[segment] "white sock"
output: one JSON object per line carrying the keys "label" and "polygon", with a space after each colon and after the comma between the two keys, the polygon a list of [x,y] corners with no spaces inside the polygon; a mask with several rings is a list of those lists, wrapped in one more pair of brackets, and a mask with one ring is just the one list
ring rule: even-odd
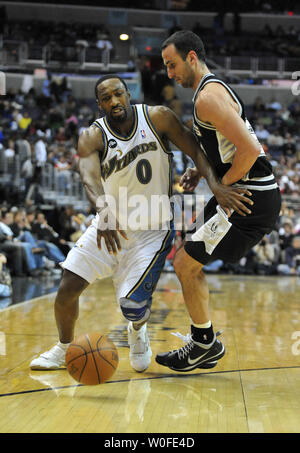
{"label": "white sock", "polygon": [[192,323],[194,327],[199,328],[207,328],[211,327],[212,324],[210,319],[209,321],[203,324],[198,324]]}
{"label": "white sock", "polygon": [[65,350],[69,347],[70,343],[61,343],[59,340],[58,344],[61,348]]}

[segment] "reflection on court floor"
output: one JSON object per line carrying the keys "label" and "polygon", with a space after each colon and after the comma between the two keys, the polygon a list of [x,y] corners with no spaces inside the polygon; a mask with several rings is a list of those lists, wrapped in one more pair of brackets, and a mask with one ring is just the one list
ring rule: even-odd
{"label": "reflection on court floor", "polygon": [[80,315],[76,327],[76,334],[94,331],[106,332],[118,348],[120,360],[117,371],[106,384],[91,387],[79,384],[64,370],[43,372],[29,370],[29,363],[34,356],[47,349],[58,340],[53,312],[54,292],[0,310],[0,409],[1,413],[0,432],[37,433],[137,433],[300,432],[300,318],[299,314],[300,280],[296,277],[275,277],[223,275],[209,275],[212,317],[215,330],[223,330],[222,338],[228,352],[213,370],[194,370],[188,373],[177,373],[160,366],[154,360],[156,353],[183,346],[182,340],[171,334],[179,332],[183,335],[188,334],[190,321],[186,311],[179,283],[174,274],[165,272],[161,278],[154,296],[151,319],[148,328],[153,354],[150,368],[141,374],[132,370],[128,361],[127,325],[116,302],[111,281],[96,282],[85,291],[80,300]]}

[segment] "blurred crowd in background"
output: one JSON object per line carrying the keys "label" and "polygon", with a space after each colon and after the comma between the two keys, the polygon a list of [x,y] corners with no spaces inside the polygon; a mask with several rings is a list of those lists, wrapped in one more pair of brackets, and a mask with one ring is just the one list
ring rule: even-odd
{"label": "blurred crowd in background", "polygon": [[[110,52],[110,60],[114,61],[116,45],[114,38],[105,24],[99,23],[95,24],[60,22],[55,23],[45,21],[41,22],[33,20],[24,22],[11,20],[5,22],[0,29],[1,40],[0,45],[17,58],[17,43],[27,43],[29,50],[29,58],[41,58],[39,48],[45,47],[49,59],[65,63],[69,61],[80,61],[82,48],[85,48],[91,58],[101,61],[102,52],[107,48]],[[212,58],[226,56],[235,57],[239,56],[248,57],[299,57],[300,45],[300,27],[265,24],[259,32],[243,31],[239,12],[233,15],[232,23],[228,30],[224,28],[224,14],[219,13],[214,16],[213,25],[208,27],[202,22],[196,21],[192,29],[197,34],[205,41],[207,56]],[[174,24],[169,30],[169,34],[181,28],[174,16]]]}
{"label": "blurred crowd in background", "polygon": [[[0,100],[0,296],[7,293],[10,276],[39,277],[61,273],[60,263],[89,225],[94,215],[92,207],[77,209],[72,205],[52,203],[51,209],[44,210],[45,203],[41,179],[46,166],[51,167],[56,179],[57,197],[61,197],[74,181],[79,181],[77,143],[79,135],[100,115],[95,99],[78,99],[73,95],[68,76],[56,76],[48,72],[41,91],[36,91],[33,87],[26,92],[9,90]],[[300,97],[294,96],[289,104],[283,104],[275,98],[266,104],[259,96],[250,105],[246,105],[246,114],[272,165],[283,199],[282,210],[276,230],[269,234],[238,263],[231,265],[218,261],[204,267],[207,272],[273,275],[300,275]],[[240,30],[239,12],[261,10],[271,12],[268,2],[255,1],[249,6],[242,2],[236,2],[236,8],[230,8],[227,3],[210,1],[211,11],[221,11],[215,16],[213,28],[209,29],[196,22],[193,31],[203,37],[208,55],[237,55],[287,57],[300,55],[300,28],[271,27],[267,24],[260,34],[245,33]],[[64,62],[73,57],[67,53],[81,46],[95,49],[100,52],[107,48],[114,56],[114,44],[106,27],[81,24],[22,22],[2,22],[2,39],[51,46],[56,58]],[[173,110],[187,126],[191,127],[192,105],[177,98],[175,88],[159,65],[155,71],[145,57],[137,61],[142,78],[142,86],[146,103],[166,105]],[[184,194],[178,183],[187,166],[193,164],[180,151],[174,150],[173,188],[175,193]],[[173,248],[166,261],[165,271],[173,272],[172,261],[177,248],[184,241],[185,231],[178,230]],[[293,10],[296,2],[277,2],[272,4],[272,13]],[[231,31],[225,31],[223,26],[224,12],[235,12]],[[192,10],[197,2],[187,1],[183,9]],[[17,166],[20,179],[18,184],[13,181]],[[181,28],[175,22],[169,34]]]}
{"label": "blurred crowd in background", "polygon": [[[89,225],[94,214],[92,208],[78,211],[71,206],[61,207],[54,206],[51,211],[44,212],[39,208],[43,203],[43,193],[41,189],[36,191],[34,197],[28,199],[27,195],[33,180],[39,188],[39,177],[44,165],[51,164],[58,175],[64,174],[64,185],[78,172],[77,140],[81,132],[99,116],[95,100],[85,101],[75,99],[66,80],[58,81],[49,77],[45,82],[43,93],[36,93],[33,88],[27,93],[9,91],[0,102],[0,177],[9,162],[18,156],[21,167],[21,175],[25,182],[23,191],[8,184],[0,184],[0,197],[2,201],[0,208],[0,249],[2,266],[7,266],[13,276],[38,276],[61,272],[59,264],[64,258],[72,246]],[[272,164],[284,200],[277,230],[268,235],[239,263],[231,265],[217,261],[206,267],[207,272],[229,272],[251,274],[300,274],[300,214],[298,202],[300,194],[300,101],[296,96],[290,105],[282,105],[275,100],[265,105],[261,98],[256,98],[253,104],[246,107],[247,115]],[[161,91],[161,103],[173,109],[188,126],[190,120],[189,111],[176,96],[174,87],[168,82]],[[183,193],[177,182],[190,163],[181,152],[177,152],[174,161],[174,192]],[[178,231],[174,247],[167,260],[165,271],[172,270],[172,260],[176,249],[184,238],[185,231]]]}

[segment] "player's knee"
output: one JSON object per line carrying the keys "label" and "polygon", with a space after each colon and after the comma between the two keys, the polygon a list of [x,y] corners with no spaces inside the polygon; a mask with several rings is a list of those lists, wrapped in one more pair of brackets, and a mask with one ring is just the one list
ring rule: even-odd
{"label": "player's knee", "polygon": [[185,255],[183,249],[179,249],[175,256],[173,263],[174,269],[177,275],[183,275],[187,270],[186,264],[185,261]]}
{"label": "player's knee", "polygon": [[187,275],[192,275],[190,274],[196,275],[201,272],[202,265],[187,254],[183,248],[176,253],[173,263],[174,269],[178,277],[183,277],[183,278]]}
{"label": "player's knee", "polygon": [[134,322],[146,322],[150,316],[150,308],[149,299],[141,302],[137,302],[130,299],[124,298],[120,298],[120,307],[122,311],[124,317],[128,320]]}
{"label": "player's knee", "polygon": [[88,282],[83,279],[77,275],[67,270],[64,270],[63,277],[60,284],[57,295],[57,301],[66,301],[77,300],[80,295],[87,286],[88,286]]}

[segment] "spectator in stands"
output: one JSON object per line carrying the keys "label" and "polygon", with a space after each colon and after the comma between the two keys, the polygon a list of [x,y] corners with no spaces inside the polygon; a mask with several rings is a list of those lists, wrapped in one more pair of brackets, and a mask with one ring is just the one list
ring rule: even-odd
{"label": "spectator in stands", "polygon": [[294,96],[294,100],[293,101],[288,107],[289,111],[290,111],[292,116],[296,118],[299,118],[300,116],[300,102],[299,98],[298,98]]}
{"label": "spectator in stands", "polygon": [[287,173],[288,173],[288,169],[284,167],[283,174],[280,176],[279,185],[281,193],[285,194],[290,192],[290,179]]}
{"label": "spectator in stands", "polygon": [[26,130],[28,129],[32,121],[32,118],[30,118],[29,114],[26,110],[22,115],[22,116],[18,123],[19,128],[25,131]]}
{"label": "spectator in stands", "polygon": [[105,51],[109,52],[110,55],[113,55],[114,50],[112,42],[109,36],[108,32],[99,32],[97,35],[96,47],[101,51],[101,57],[102,59]]}
{"label": "spectator in stands", "polygon": [[34,163],[33,159],[30,155],[23,163],[21,168],[21,172],[20,174],[23,179],[24,177],[25,185],[24,197],[25,199],[29,189],[29,188],[32,183],[34,174]]}
{"label": "spectator in stands", "polygon": [[67,98],[66,102],[65,103],[65,117],[67,118],[73,115],[74,113],[76,116],[77,108],[77,102],[75,98],[70,94]]}
{"label": "spectator in stands", "polygon": [[78,120],[77,116],[75,114],[71,114],[65,121],[66,128],[65,130],[67,139],[73,135],[76,135],[77,132]]}
{"label": "spectator in stands", "polygon": [[17,139],[15,145],[16,153],[18,154],[20,161],[20,165],[22,165],[27,159],[31,158],[31,148],[29,143],[26,137],[27,137],[26,132],[18,132],[17,137]]}
{"label": "spectator in stands", "polygon": [[0,252],[4,254],[7,258],[7,265],[13,276],[20,277],[26,277],[25,270],[25,266],[26,258],[24,249],[18,244],[8,239],[6,234],[2,232],[0,227]]}
{"label": "spectator in stands", "polygon": [[290,187],[291,196],[297,198],[299,195],[300,186],[299,183],[299,176],[298,174],[294,174],[294,175],[290,177],[289,187]]}
{"label": "spectator in stands", "polygon": [[54,131],[58,130],[58,128],[63,126],[66,113],[66,111],[65,104],[61,103],[52,107],[49,111],[48,116],[48,123],[51,130]]}
{"label": "spectator in stands", "polygon": [[73,218],[75,214],[75,213],[74,209],[72,205],[67,205],[62,211],[60,215],[59,216],[59,229],[61,236],[64,240],[69,241],[71,236],[76,230],[73,223]]}
{"label": "spectator in stands", "polygon": [[[6,210],[2,215],[0,223],[0,227],[1,233],[6,237],[2,244],[2,251],[6,252],[3,246],[10,246],[11,250],[13,245],[22,249],[22,262],[26,261],[25,262],[25,269],[28,275],[33,277],[42,275],[43,271],[42,267],[42,263],[38,256],[39,251],[35,252],[34,247],[29,243],[24,241],[20,241],[14,234],[10,226],[13,224],[13,213]],[[20,267],[16,272],[22,274]]]}
{"label": "spectator in stands", "polygon": [[262,275],[270,275],[276,272],[275,251],[273,244],[270,243],[266,235],[253,249],[255,256],[254,263],[255,261],[255,270],[257,274]]}
{"label": "spectator in stands", "polygon": [[49,73],[48,72],[47,77],[44,81],[42,87],[42,91],[43,95],[47,98],[51,98],[51,93],[50,88],[52,77],[53,76]]}
{"label": "spectator in stands", "polygon": [[255,128],[255,132],[258,139],[261,140],[268,140],[270,134],[268,130],[264,128],[265,127],[261,124],[257,124],[257,127]]}
{"label": "spectator in stands", "polygon": [[300,275],[300,236],[295,236],[292,241],[291,245],[285,249],[285,262],[283,263],[278,265],[278,272],[279,274],[288,275]]}
{"label": "spectator in stands", "polygon": [[31,230],[27,228],[26,223],[26,210],[23,208],[19,208],[14,214],[14,220],[10,227],[13,233],[15,238],[19,241],[27,243],[31,245],[34,256],[36,263],[38,269],[44,269],[43,262],[43,258],[46,250],[36,240],[32,234]]}
{"label": "spectator in stands", "polygon": [[269,136],[267,140],[268,145],[271,146],[275,146],[280,148],[283,146],[284,142],[284,137],[280,135],[280,131],[277,129],[276,128]]}
{"label": "spectator in stands", "polygon": [[89,127],[92,121],[87,120],[83,120],[81,125],[78,130],[78,136],[82,134],[81,133]]}
{"label": "spectator in stands", "polygon": [[11,296],[12,292],[11,277],[8,269],[6,268],[7,258],[5,254],[0,253],[0,298],[6,298]]}
{"label": "spectator in stands", "polygon": [[94,118],[94,113],[93,111],[85,101],[79,109],[79,114],[78,116],[79,120],[83,121],[87,121],[89,126],[93,120]]}
{"label": "spectator in stands", "polygon": [[43,167],[47,161],[47,149],[45,136],[39,136],[36,141],[34,146],[35,156],[36,163],[37,167]]}
{"label": "spectator in stands", "polygon": [[265,236],[268,243],[272,245],[274,250],[274,261],[275,263],[279,263],[281,255],[280,240],[278,231],[274,230],[269,234]]}
{"label": "spectator in stands", "polygon": [[[36,245],[44,250],[47,260],[44,260],[46,269],[47,268],[53,269],[56,266],[58,266],[60,262],[64,261],[65,257],[61,250],[52,242],[44,240],[39,240],[38,235],[34,234],[34,228],[32,228],[34,224],[36,213],[36,207],[32,206],[27,209],[26,214],[24,220],[24,226],[27,231],[31,232],[34,237],[36,241]],[[46,237],[46,235],[43,236]]]}
{"label": "spectator in stands", "polygon": [[15,155],[15,142],[12,140],[11,139],[7,140],[5,139],[3,143],[4,147],[4,155],[7,160],[8,160],[12,159]]}
{"label": "spectator in stands", "polygon": [[82,235],[86,230],[87,229],[86,222],[86,217],[83,213],[79,212],[75,213],[72,217],[72,225],[75,230],[75,232],[70,235],[70,242],[71,242],[75,243]]}
{"label": "spectator in stands", "polygon": [[295,141],[292,135],[291,134],[287,134],[285,142],[282,147],[282,149],[284,156],[291,157],[293,157],[294,156],[296,152],[296,148]]}
{"label": "spectator in stands", "polygon": [[60,156],[63,153],[61,152],[60,151],[59,146],[55,143],[54,143],[49,146],[48,156],[47,157],[47,161],[55,166],[56,162],[58,161]]}
{"label": "spectator in stands", "polygon": [[282,110],[279,110],[280,117],[286,122],[289,120],[291,113],[287,108],[286,106],[283,106]]}
{"label": "spectator in stands", "polygon": [[282,104],[278,101],[276,99],[272,99],[270,103],[266,105],[267,109],[268,109],[272,111],[281,111],[282,109]]}
{"label": "spectator in stands", "polygon": [[48,223],[45,216],[42,212],[37,212],[35,222],[32,223],[32,232],[39,241],[45,241],[53,244],[57,246],[62,252],[65,256],[69,252],[70,248],[66,240],[61,237]]}
{"label": "spectator in stands", "polygon": [[58,159],[55,163],[54,165],[56,173],[56,177],[58,181],[58,189],[60,194],[63,194],[65,190],[69,188],[70,187],[71,179],[71,174],[70,170],[71,166],[70,162],[68,161],[65,153],[61,155],[60,155]]}
{"label": "spectator in stands", "polygon": [[280,227],[279,234],[280,246],[282,251],[286,250],[287,248],[291,246],[294,235],[293,225],[291,221],[286,220],[281,228]]}
{"label": "spectator in stands", "polygon": [[12,113],[12,120],[10,123],[10,129],[15,131],[18,130],[19,125],[19,121],[22,119],[22,115],[20,112],[20,111],[22,108],[22,106],[15,103],[13,104],[16,104],[11,106],[15,108],[14,109]]}
{"label": "spectator in stands", "polygon": [[282,205],[280,221],[280,224],[281,228],[284,224],[285,223],[289,223],[293,226],[294,225],[295,215],[293,208],[289,206],[289,204],[285,201],[283,201]]}
{"label": "spectator in stands", "polygon": [[60,143],[63,143],[67,141],[67,139],[65,127],[59,127],[55,136],[55,140]]}
{"label": "spectator in stands", "polygon": [[299,236],[300,234],[300,217],[295,220],[295,225],[294,229],[295,235]]}

